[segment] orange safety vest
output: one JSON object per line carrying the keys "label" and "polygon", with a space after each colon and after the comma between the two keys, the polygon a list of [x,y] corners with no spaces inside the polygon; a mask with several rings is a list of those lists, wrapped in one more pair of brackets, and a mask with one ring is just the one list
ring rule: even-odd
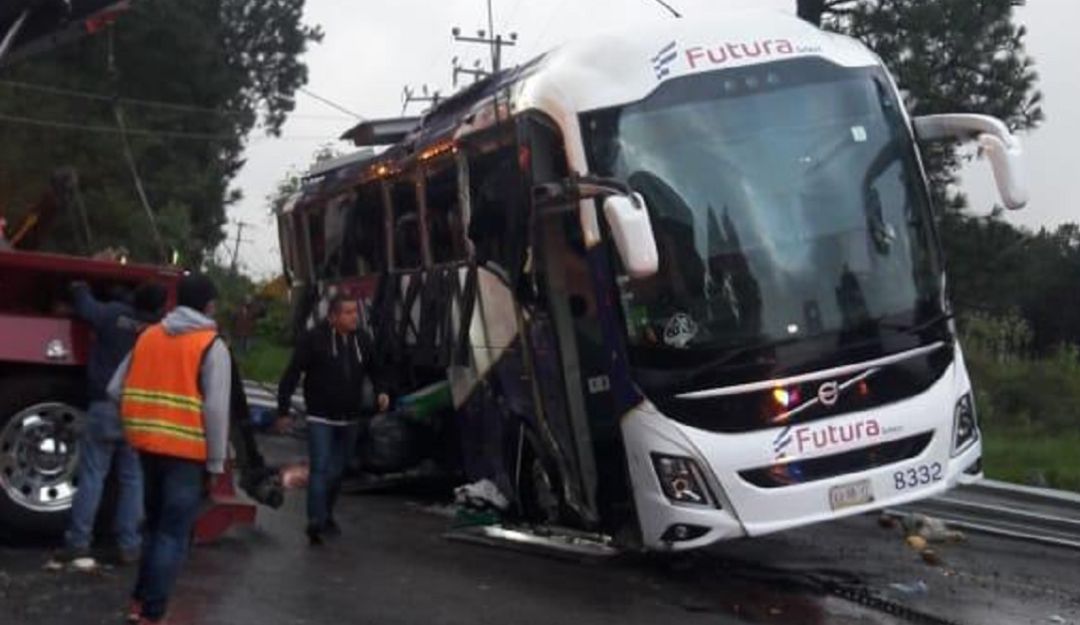
{"label": "orange safety vest", "polygon": [[196,461],[204,461],[208,458],[203,417],[203,395],[199,385],[201,364],[205,353],[217,337],[216,330],[206,329],[173,336],[168,334],[160,323],[147,328],[138,339],[132,353],[130,367],[123,385],[121,413],[127,442],[140,451]]}

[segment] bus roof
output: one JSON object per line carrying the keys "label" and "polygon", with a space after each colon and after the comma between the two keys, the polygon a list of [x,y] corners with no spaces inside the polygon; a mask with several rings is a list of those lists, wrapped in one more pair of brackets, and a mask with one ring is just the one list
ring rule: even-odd
{"label": "bus roof", "polygon": [[515,113],[539,107],[557,97],[565,111],[574,114],[640,101],[666,81],[688,75],[813,55],[850,68],[879,64],[878,58],[857,40],[821,30],[791,14],[774,11],[715,12],[705,17],[657,21],[595,36],[554,49],[525,64],[488,77],[458,92],[429,111],[411,133],[377,158],[375,162],[394,162],[412,158],[425,147],[481,130],[495,123],[494,102],[497,96],[504,97],[505,112]]}
{"label": "bus roof", "polygon": [[716,11],[705,17],[658,21],[601,34],[551,50],[524,64],[484,78],[437,104],[422,117],[367,121],[353,127],[341,137],[363,146],[379,145],[380,139],[401,139],[379,154],[354,160],[328,163],[322,174],[334,172],[303,193],[296,206],[336,193],[371,176],[377,168],[407,162],[420,156],[427,147],[442,144],[488,128],[505,115],[546,107],[556,98],[564,113],[578,113],[631,103],[643,99],[664,82],[688,75],[800,57],[817,56],[842,66],[859,67],[879,64],[878,58],[856,39],[823,31],[791,14],[774,11]]}

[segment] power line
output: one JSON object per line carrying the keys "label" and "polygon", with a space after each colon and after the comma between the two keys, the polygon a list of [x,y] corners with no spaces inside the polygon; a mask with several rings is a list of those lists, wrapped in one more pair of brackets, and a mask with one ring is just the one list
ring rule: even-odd
{"label": "power line", "polygon": [[357,119],[362,121],[364,118],[360,115],[331,100],[312,92],[306,88],[300,87],[298,91],[335,109],[339,111],[347,114]]}
{"label": "power line", "polygon": [[653,0],[657,3],[664,7],[668,11],[676,18],[680,18],[683,16],[665,0]]}
{"label": "power line", "polygon": [[[65,130],[70,130],[106,134],[122,134],[116,126],[91,125],[60,121],[17,116],[0,113],[0,122],[10,123]],[[137,128],[127,128],[126,134],[134,136],[159,137],[177,139],[214,141],[226,141],[235,139],[232,135]],[[324,140],[334,140],[337,136],[312,136],[275,137],[275,139],[301,141]]]}
{"label": "power line", "polygon": [[[107,94],[42,84],[8,80],[0,80],[0,86],[5,86],[13,88],[73,98],[105,102],[111,102],[116,100],[126,105],[156,108],[216,116],[241,116],[244,112],[230,111],[213,108],[165,101],[123,97],[114,97]],[[289,118],[308,119],[342,120],[346,117],[353,118],[357,116],[349,111],[344,115],[313,115],[289,113]]]}
{"label": "power line", "polygon": [[161,101],[122,97],[116,97],[106,94],[41,84],[7,80],[0,80],[0,85],[20,89],[69,97],[107,102],[118,101],[123,104],[128,105],[152,107],[187,112],[195,112],[220,116],[239,115],[243,113],[199,106]]}
{"label": "power line", "polygon": [[[34,126],[108,134],[123,134],[116,126],[92,125],[11,115],[0,113],[0,121]],[[235,139],[230,135],[224,135],[178,131],[140,129],[142,128],[128,128],[125,133],[129,135],[166,137],[170,138],[217,141],[221,141]]]}

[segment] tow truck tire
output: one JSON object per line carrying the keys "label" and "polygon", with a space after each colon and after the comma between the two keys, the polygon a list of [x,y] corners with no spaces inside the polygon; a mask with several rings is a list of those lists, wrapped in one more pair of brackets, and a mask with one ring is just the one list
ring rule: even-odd
{"label": "tow truck tire", "polygon": [[15,376],[0,379],[0,526],[20,536],[58,536],[65,528],[75,488],[75,472],[77,464],[77,443],[83,420],[83,382],[78,378],[42,375],[38,376]]}

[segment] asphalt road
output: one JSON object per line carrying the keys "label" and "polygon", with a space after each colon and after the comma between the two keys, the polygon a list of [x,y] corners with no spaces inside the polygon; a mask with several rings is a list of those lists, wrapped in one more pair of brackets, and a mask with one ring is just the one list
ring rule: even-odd
{"label": "asphalt road", "polygon": [[[913,622],[823,592],[830,582],[861,586],[919,612],[964,624],[1080,623],[1080,552],[1039,547],[990,537],[972,536],[965,542],[937,547],[943,564],[930,566],[905,545],[900,530],[879,528],[876,518],[865,516],[759,539],[730,543],[694,556],[666,558],[621,557],[603,561],[569,561],[447,540],[444,536],[452,521],[412,495],[346,497],[338,514],[346,536],[321,549],[309,548],[303,533],[303,493],[292,493],[282,511],[260,510],[257,529],[237,532],[214,545],[195,549],[180,581],[170,621],[172,625],[399,623],[434,625],[593,624],[803,623],[884,624]],[[43,545],[0,547],[0,625],[82,625],[119,623],[133,571],[111,568],[95,573],[49,572],[42,569],[47,553]]]}

